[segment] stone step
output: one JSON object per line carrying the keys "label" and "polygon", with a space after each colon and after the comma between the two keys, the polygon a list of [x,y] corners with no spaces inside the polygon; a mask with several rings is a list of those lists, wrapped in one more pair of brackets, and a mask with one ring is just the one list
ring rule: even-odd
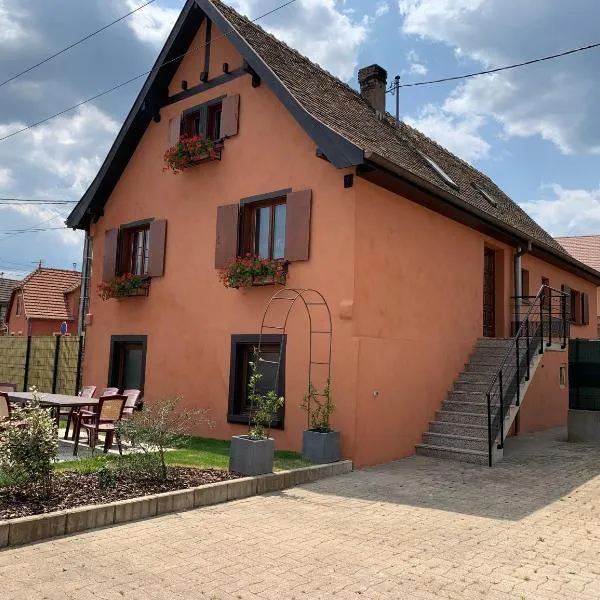
{"label": "stone step", "polygon": [[489,381],[467,381],[461,380],[457,381],[454,385],[453,392],[482,393],[486,394],[490,386],[491,377]]}
{"label": "stone step", "polygon": [[497,372],[500,366],[501,361],[490,364],[482,364],[466,363],[465,367],[460,376],[474,373],[479,374],[486,377],[493,377]]}
{"label": "stone step", "polygon": [[469,437],[482,438],[487,439],[488,432],[487,425],[481,424],[481,418],[476,424],[472,423],[465,423],[463,420],[452,422],[441,420],[437,420],[430,423],[429,431],[435,433],[456,435],[460,435]]}
{"label": "stone step", "polygon": [[[446,400],[452,402],[467,402],[482,403],[487,401],[485,391],[459,390],[452,390],[448,395]],[[487,390],[487,385],[485,389]]]}
{"label": "stone step", "polygon": [[470,402],[443,401],[442,406],[442,411],[447,412],[451,412],[484,414],[487,415],[487,404],[483,402],[480,403]]}
{"label": "stone step", "polygon": [[428,445],[452,448],[467,449],[473,450],[486,451],[488,447],[488,443],[487,438],[477,437],[472,437],[461,435],[441,433],[431,432],[426,432],[423,436],[423,443]]}
{"label": "stone step", "polygon": [[466,370],[461,373],[455,383],[477,383],[477,382],[489,384],[497,372],[496,368],[485,371],[474,369]]}
{"label": "stone step", "polygon": [[509,347],[512,342],[514,338],[479,338],[476,344],[476,348],[502,347],[504,348]]}
{"label": "stone step", "polygon": [[417,454],[425,456],[440,458],[447,458],[476,464],[487,465],[488,463],[488,452],[484,451],[472,450],[446,447],[442,446],[436,446],[428,444],[418,444],[416,447]]}
{"label": "stone step", "polygon": [[487,429],[487,409],[485,413],[469,412],[461,412],[457,410],[449,411],[441,410],[436,413],[436,422],[441,423],[446,423],[470,425],[478,425],[483,426]]}

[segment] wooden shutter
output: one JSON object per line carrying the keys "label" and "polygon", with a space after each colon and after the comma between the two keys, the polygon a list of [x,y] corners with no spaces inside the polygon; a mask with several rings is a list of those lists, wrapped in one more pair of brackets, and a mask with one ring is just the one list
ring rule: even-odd
{"label": "wooden shutter", "polygon": [[116,274],[117,266],[118,243],[119,237],[119,229],[112,229],[106,230],[105,235],[103,266],[103,281],[108,281],[114,278]]}
{"label": "wooden shutter", "polygon": [[154,220],[150,225],[149,246],[148,275],[152,277],[161,277],[164,273],[164,266],[166,246],[167,220]]}
{"label": "wooden shutter", "polygon": [[310,239],[311,206],[312,194],[312,190],[303,190],[296,192],[292,192],[287,195],[286,222],[285,236],[285,259],[289,261],[303,261],[309,259]]}
{"label": "wooden shutter", "polygon": [[563,316],[568,322],[574,318],[574,315],[571,315],[571,297],[570,299],[571,290],[569,287],[562,283],[561,287],[561,291],[567,295],[566,299],[563,297],[564,306],[563,307]]}
{"label": "wooden shutter", "polygon": [[169,146],[176,145],[180,137],[181,129],[181,117],[176,117],[169,120]]}
{"label": "wooden shutter", "polygon": [[230,137],[238,134],[239,124],[239,107],[240,95],[232,95],[224,98],[222,104],[221,137]]}
{"label": "wooden shutter", "polygon": [[581,294],[582,317],[582,325],[589,325],[589,296],[586,292]]}
{"label": "wooden shutter", "polygon": [[237,204],[218,206],[217,211],[216,238],[215,261],[215,268],[224,268],[228,266],[230,262],[236,258],[238,247],[239,223],[239,205]]}

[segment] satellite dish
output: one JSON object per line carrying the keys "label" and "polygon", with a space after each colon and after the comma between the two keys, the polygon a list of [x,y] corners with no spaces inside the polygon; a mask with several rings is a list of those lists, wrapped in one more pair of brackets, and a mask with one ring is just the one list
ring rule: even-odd
{"label": "satellite dish", "polygon": [[62,336],[67,335],[68,331],[68,325],[66,321],[63,321],[60,326],[60,333]]}

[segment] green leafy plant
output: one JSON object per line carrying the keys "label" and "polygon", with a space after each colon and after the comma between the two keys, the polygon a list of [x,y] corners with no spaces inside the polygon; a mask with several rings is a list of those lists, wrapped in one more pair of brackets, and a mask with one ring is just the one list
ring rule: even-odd
{"label": "green leafy plant", "polygon": [[300,407],[307,412],[308,417],[311,429],[323,433],[331,432],[330,420],[331,416],[335,410],[335,405],[332,400],[331,381],[329,377],[326,382],[325,387],[320,400],[317,390],[310,381],[307,392]]}
{"label": "green leafy plant", "polygon": [[37,392],[33,387],[34,398],[28,407],[14,410],[12,414],[12,422],[5,423],[0,434],[0,470],[10,480],[26,484],[41,484],[43,498],[51,497],[52,489],[52,466],[57,457],[58,449],[57,429],[55,421],[50,415],[48,410],[40,407]]}
{"label": "green leafy plant", "polygon": [[192,166],[201,160],[216,160],[220,155],[218,151],[221,146],[209,139],[202,136],[181,136],[178,142],[167,150],[164,156],[165,166],[163,171],[172,171],[175,175]]}
{"label": "green leafy plant", "polygon": [[104,463],[96,472],[98,480],[98,484],[101,489],[105,489],[114,488],[117,483],[117,469],[110,463]]}
{"label": "green leafy plant", "polygon": [[125,297],[137,294],[140,290],[147,290],[149,283],[148,279],[144,277],[130,273],[126,273],[107,282],[102,282],[97,287],[98,296],[103,300]]}
{"label": "green leafy plant", "polygon": [[118,435],[137,449],[142,451],[144,457],[133,454],[127,458],[128,467],[133,474],[138,473],[147,476],[155,473],[158,479],[165,480],[169,477],[165,459],[165,452],[179,443],[196,427],[203,424],[209,427],[215,426],[208,416],[208,409],[199,409],[192,411],[178,410],[178,406],[183,398],[177,397],[148,404],[140,411],[135,411],[131,418],[120,422],[118,429]]}
{"label": "green leafy plant", "polygon": [[250,361],[250,376],[248,385],[250,406],[251,406],[249,429],[249,438],[253,440],[269,439],[272,425],[275,416],[284,404],[284,398],[278,396],[273,389],[265,393],[261,393],[258,388],[263,375],[259,371],[258,366],[261,360],[258,350],[255,350],[252,363]]}
{"label": "green leafy plant", "polygon": [[244,257],[238,257],[225,268],[220,270],[219,277],[224,286],[231,288],[249,287],[261,283],[277,283],[285,286],[288,277],[287,262],[283,259],[264,259],[247,253]]}

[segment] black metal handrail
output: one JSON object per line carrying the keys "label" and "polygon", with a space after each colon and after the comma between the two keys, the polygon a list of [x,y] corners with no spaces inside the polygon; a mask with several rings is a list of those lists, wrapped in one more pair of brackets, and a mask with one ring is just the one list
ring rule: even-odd
{"label": "black metal handrail", "polygon": [[[486,391],[488,426],[488,463],[492,467],[493,457],[493,445],[499,434],[498,450],[503,447],[505,418],[515,399],[515,407],[520,406],[520,387],[522,380],[528,381],[531,375],[530,369],[533,355],[537,352],[543,354],[545,341],[548,348],[552,343],[554,338],[561,338],[562,348],[566,347],[569,330],[570,310],[567,293],[557,290],[546,285],[542,285],[536,296],[513,297],[516,317],[515,324],[516,331],[499,367]],[[520,315],[523,309],[527,309],[524,316]]]}

